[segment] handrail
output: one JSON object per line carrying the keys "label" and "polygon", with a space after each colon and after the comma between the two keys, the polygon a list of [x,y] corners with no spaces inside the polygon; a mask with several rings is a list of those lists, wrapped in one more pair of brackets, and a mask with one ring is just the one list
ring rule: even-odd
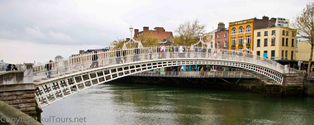
{"label": "handrail", "polygon": [[[98,67],[104,67],[109,65],[113,65],[123,63],[127,63],[135,61],[145,61],[163,59],[173,59],[177,58],[184,59],[206,59],[221,60],[232,61],[245,62],[258,65],[264,66],[282,73],[284,73],[284,66],[272,60],[267,59],[259,56],[248,53],[244,53],[240,51],[221,49],[210,49],[208,50],[199,48],[199,52],[194,52],[194,48],[184,47],[184,52],[169,52],[169,46],[167,46],[164,52],[159,52],[159,47],[147,47],[135,49],[128,49],[120,51],[120,56],[117,56],[118,51],[115,50],[97,53],[98,59],[96,62],[92,60],[94,53],[73,55],[73,56],[66,59],[61,60],[51,63],[52,67],[52,75],[58,74],[57,75],[69,73],[77,71],[83,71],[94,67],[90,67],[94,62],[95,66],[98,62]],[[34,65],[33,67],[34,71],[34,75],[47,74],[48,72],[45,65],[49,63],[45,63],[40,65]]]}

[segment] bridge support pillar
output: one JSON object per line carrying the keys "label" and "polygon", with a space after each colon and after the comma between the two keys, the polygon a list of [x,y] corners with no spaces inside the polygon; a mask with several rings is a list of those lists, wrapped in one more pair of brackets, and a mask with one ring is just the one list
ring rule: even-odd
{"label": "bridge support pillar", "polygon": [[11,71],[0,74],[0,100],[29,115],[35,117],[40,118],[40,116],[41,110],[37,108],[37,105],[35,97],[35,90],[36,88],[33,82],[33,71],[32,64],[25,64],[26,70],[24,71]]}
{"label": "bridge support pillar", "polygon": [[306,77],[306,73],[287,73],[283,75],[284,77],[283,76],[282,90],[282,94],[283,96],[296,95],[303,95],[304,93],[304,85],[307,81]]}

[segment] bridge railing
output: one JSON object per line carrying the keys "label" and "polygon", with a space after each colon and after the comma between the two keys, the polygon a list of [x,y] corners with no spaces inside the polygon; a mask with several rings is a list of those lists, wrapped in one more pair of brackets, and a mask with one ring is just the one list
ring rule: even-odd
{"label": "bridge railing", "polygon": [[[244,53],[239,51],[219,49],[215,50],[208,50],[204,51],[201,49],[195,52],[195,49],[186,49],[182,51],[176,52],[169,52],[169,48],[166,47],[165,52],[160,52],[158,47],[145,47],[145,48],[121,50],[119,55],[119,52],[115,50],[103,52],[85,54],[81,54],[72,56],[67,59],[60,60],[50,63],[52,66],[51,71],[49,71],[44,66],[49,63],[45,63],[41,65],[34,65],[33,67],[34,71],[34,75],[47,75],[51,72],[51,75],[56,76],[62,75],[79,71],[82,71],[97,67],[102,67],[106,66],[139,61],[145,61],[163,59],[174,59],[178,58],[195,59],[206,59],[219,60],[234,61],[245,62],[264,66],[276,70],[280,72],[284,72],[284,66],[274,61],[258,56],[248,53]],[[93,60],[93,56],[96,54],[98,56],[98,60]]]}
{"label": "bridge railing", "polygon": [[133,76],[145,76],[158,77],[162,76],[171,77],[192,77],[190,78],[199,77],[211,77],[228,78],[254,78],[256,77],[249,72],[245,71],[203,71],[205,72],[197,71],[167,71],[163,72],[157,71],[148,71],[144,72],[131,75]]}

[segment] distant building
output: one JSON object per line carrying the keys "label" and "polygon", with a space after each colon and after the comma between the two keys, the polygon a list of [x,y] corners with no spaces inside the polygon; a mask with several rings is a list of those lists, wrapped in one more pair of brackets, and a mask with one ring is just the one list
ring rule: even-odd
{"label": "distant building", "polygon": [[[309,61],[310,55],[311,46],[308,40],[305,40],[301,38],[302,39],[297,39],[297,45],[298,49],[296,51],[296,60],[299,61],[300,61],[301,65],[301,70],[307,70],[308,65]],[[314,66],[313,68],[314,63],[312,60],[312,64],[311,68],[313,72],[314,70]],[[313,56],[314,58],[314,50],[313,53],[312,57],[314,60]]]}
{"label": "distant building", "polygon": [[246,47],[252,51],[253,51],[253,47],[252,40],[254,39],[253,34],[255,29],[257,29],[266,28],[271,26],[276,23],[275,22],[276,19],[274,18],[270,19],[266,16],[262,16],[264,17],[261,19],[254,18],[243,20],[232,22],[229,23],[229,49],[232,50],[242,50],[244,49],[243,46],[245,39],[247,42]]}
{"label": "distant building", "polygon": [[229,31],[226,27],[225,29],[225,24],[222,22],[221,21],[218,25],[217,32],[215,32],[215,45],[217,49],[228,49],[229,45]]}
{"label": "distant building", "polygon": [[274,60],[284,65],[287,64],[291,64],[291,67],[293,67],[293,64],[296,64],[296,31],[297,30],[286,27],[279,26],[277,27],[273,27],[258,29],[254,30],[254,53],[258,56]]}
{"label": "distant building", "polygon": [[138,29],[134,29],[134,38],[136,39],[141,35],[147,33],[151,33],[153,36],[158,38],[160,44],[161,43],[165,43],[169,41],[170,41],[171,38],[173,38],[173,33],[168,31],[164,31],[166,30],[162,27],[155,27],[154,30],[149,30],[149,27],[143,27],[143,31],[139,31]]}

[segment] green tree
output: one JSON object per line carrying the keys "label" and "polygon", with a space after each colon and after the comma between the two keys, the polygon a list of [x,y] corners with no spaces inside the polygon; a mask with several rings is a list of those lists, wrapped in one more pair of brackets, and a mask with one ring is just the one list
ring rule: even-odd
{"label": "green tree", "polygon": [[175,33],[179,34],[173,38],[174,44],[178,44],[191,45],[197,43],[199,40],[199,35],[205,33],[205,28],[206,26],[202,24],[196,19],[197,20],[191,21],[193,22],[187,21],[183,24],[180,24],[178,28],[176,30],[175,28]]}
{"label": "green tree", "polygon": [[298,34],[302,36],[303,38],[307,38],[308,39],[311,46],[310,56],[309,59],[308,72],[310,72],[312,59],[313,55],[314,37],[314,2],[313,2],[306,5],[306,8],[304,8],[300,15],[297,16],[295,20],[292,24],[293,27],[297,29]]}
{"label": "green tree", "polygon": [[144,32],[146,33],[142,33],[142,34],[138,36],[138,41],[142,41],[141,42],[144,47],[153,46],[157,46],[158,44],[158,40],[159,42],[158,38],[153,36],[151,32]]}
{"label": "green tree", "polygon": [[116,45],[114,48],[115,51],[119,46],[121,50],[121,48],[122,48],[125,42],[124,40],[120,39],[114,41]]}

